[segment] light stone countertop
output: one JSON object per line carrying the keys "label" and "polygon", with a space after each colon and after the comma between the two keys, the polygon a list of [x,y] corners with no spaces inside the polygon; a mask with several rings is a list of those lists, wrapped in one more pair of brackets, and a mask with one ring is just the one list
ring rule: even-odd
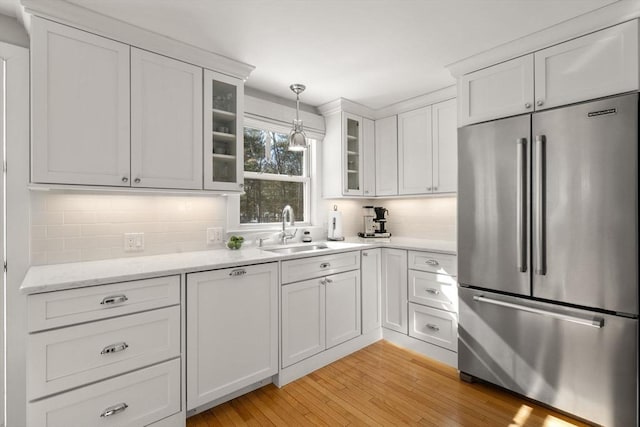
{"label": "light stone countertop", "polygon": [[[202,251],[146,256],[39,266],[30,267],[20,287],[22,294],[30,294],[68,289],[171,275],[293,259],[379,247],[388,247],[401,249],[429,251],[455,255],[456,242],[394,237],[387,239],[365,239],[356,237],[347,239],[343,242],[326,242],[330,249],[311,252],[283,255],[260,249],[254,246],[246,246],[239,250],[217,249]],[[324,242],[312,242],[316,244]]]}

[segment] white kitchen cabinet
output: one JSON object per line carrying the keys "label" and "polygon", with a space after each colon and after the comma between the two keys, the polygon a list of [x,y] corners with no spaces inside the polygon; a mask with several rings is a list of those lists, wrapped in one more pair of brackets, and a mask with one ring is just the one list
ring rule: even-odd
{"label": "white kitchen cabinet", "polygon": [[461,76],[458,81],[458,125],[463,126],[469,124],[533,111],[534,91],[533,55],[526,55],[508,61]]}
{"label": "white kitchen cabinet", "polygon": [[398,195],[398,117],[396,115],[381,119],[375,121],[375,192],[376,196]]}
{"label": "white kitchen cabinet", "polygon": [[278,369],[278,274],[277,263],[265,264],[187,274],[187,409],[191,410],[277,373]]}
{"label": "white kitchen cabinet", "polygon": [[433,147],[433,176],[432,189],[433,193],[452,193],[457,192],[457,107],[455,98],[443,102],[432,105]]}
{"label": "white kitchen cabinet", "polygon": [[458,95],[459,103],[458,122],[459,126],[540,110],[611,95],[638,90],[640,86],[640,69],[638,55],[639,44],[638,21],[633,20],[580,37],[501,63],[461,76],[458,81]]}
{"label": "white kitchen cabinet", "polygon": [[362,250],[361,271],[361,279],[362,283],[361,288],[362,314],[362,333],[365,334],[381,327],[381,280],[382,250],[379,248],[375,249]]}
{"label": "white kitchen cabinet", "polygon": [[204,188],[214,190],[241,192],[244,185],[244,177],[243,173],[244,165],[243,119],[244,109],[244,85],[242,80],[209,70],[204,70]]}
{"label": "white kitchen cabinet", "polygon": [[325,317],[326,345],[327,349],[333,347],[357,336],[361,335],[361,288],[360,271],[354,270],[348,272],[325,277],[325,304],[326,313]]}
{"label": "white kitchen cabinet", "polygon": [[409,336],[446,349],[457,353],[457,334],[458,324],[457,313],[423,306],[419,304],[409,303],[409,313],[410,321]]}
{"label": "white kitchen cabinet", "polygon": [[38,183],[130,186],[130,159],[129,46],[121,43],[33,16],[31,23],[31,74],[32,114],[31,181]]}
{"label": "white kitchen cabinet", "polygon": [[326,134],[322,142],[323,158],[322,165],[323,196],[327,198],[338,197],[364,196],[369,197],[375,195],[375,125],[373,121],[344,111],[335,111],[325,116]]}
{"label": "white kitchen cabinet", "polygon": [[407,251],[398,249],[382,248],[382,263],[381,267],[382,279],[382,326],[389,329],[406,334],[408,333],[408,328],[407,305],[408,299],[407,288]]}
{"label": "white kitchen cabinet", "polygon": [[433,183],[432,150],[432,106],[428,106],[398,115],[398,194],[402,195],[421,194],[432,192]]}
{"label": "white kitchen cabinet", "polygon": [[78,426],[102,424],[129,426],[148,425],[166,417],[179,415],[182,409],[181,398],[182,346],[180,284],[179,276],[162,277],[30,295],[27,298],[29,333],[26,338],[27,370],[26,382],[27,418],[29,426]]}
{"label": "white kitchen cabinet", "polygon": [[286,367],[319,353],[325,349],[326,338],[325,327],[325,298],[324,279],[318,278],[282,286],[281,295],[282,302],[281,307],[282,324],[281,322],[282,368]]}
{"label": "white kitchen cabinet", "polygon": [[147,51],[131,48],[131,187],[198,189],[202,189],[202,68]]}
{"label": "white kitchen cabinet", "polygon": [[376,194],[376,163],[375,159],[376,155],[375,150],[375,125],[374,121],[366,118],[362,118],[363,153],[362,158],[363,162],[361,167],[363,176],[363,195],[370,198]]}
{"label": "white kitchen cabinet", "polygon": [[581,37],[535,52],[534,56],[535,70],[535,109],[539,110],[621,93],[638,90],[639,86],[638,43],[638,20],[632,20],[610,28]]}

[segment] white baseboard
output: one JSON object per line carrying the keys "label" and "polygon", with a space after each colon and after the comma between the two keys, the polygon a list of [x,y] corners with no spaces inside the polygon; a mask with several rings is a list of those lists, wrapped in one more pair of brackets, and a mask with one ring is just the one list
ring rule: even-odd
{"label": "white baseboard", "polygon": [[274,377],[270,377],[244,387],[234,392],[228,394],[224,396],[189,410],[186,411],[187,418],[224,403],[242,395],[249,393],[273,382]]}
{"label": "white baseboard", "polygon": [[383,338],[388,341],[397,345],[411,350],[453,367],[457,369],[458,363],[457,353],[441,347],[427,343],[404,334],[384,328],[383,329]]}
{"label": "white baseboard", "polygon": [[279,387],[283,386],[329,364],[382,339],[382,329],[377,329],[368,333],[359,336],[335,347],[329,349],[283,369],[274,378],[274,384]]}

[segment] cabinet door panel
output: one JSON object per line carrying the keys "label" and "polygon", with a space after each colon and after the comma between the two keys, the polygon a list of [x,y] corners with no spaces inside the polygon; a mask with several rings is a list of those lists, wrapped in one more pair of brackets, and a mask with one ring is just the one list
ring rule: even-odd
{"label": "cabinet door panel", "polygon": [[431,106],[398,115],[398,172],[399,194],[422,194],[432,192],[432,139]]}
{"label": "cabinet door panel", "polygon": [[433,133],[433,193],[451,193],[457,191],[457,106],[455,98],[447,101],[432,105]]}
{"label": "cabinet door panel", "polygon": [[187,280],[187,406],[190,410],[277,373],[278,342],[277,263],[189,274]]}
{"label": "cabinet door panel", "polygon": [[325,350],[325,292],[323,280],[319,278],[282,286],[281,291],[282,303],[281,307],[282,325],[281,341],[282,349],[282,369]]}
{"label": "cabinet door panel", "polygon": [[330,348],[334,346],[342,343],[361,334],[360,283],[360,271],[356,270],[348,272],[330,276],[325,279],[326,305],[326,348]]}
{"label": "cabinet door panel", "polygon": [[535,85],[537,110],[620,93],[637,90],[639,81],[638,50],[638,20],[633,20],[608,29],[553,46],[535,53]]}
{"label": "cabinet door panel", "polygon": [[534,89],[533,62],[533,55],[527,55],[461,76],[458,80],[459,108],[458,113],[458,125],[463,126],[469,124],[533,111]]}
{"label": "cabinet door panel", "polygon": [[404,250],[382,248],[382,326],[405,334],[408,333],[407,303],[408,299],[407,270],[407,252]]}
{"label": "cabinet door panel", "polygon": [[374,196],[376,193],[375,187],[376,179],[375,143],[375,128],[374,121],[369,119],[362,118],[363,130],[362,134],[363,138],[363,153],[362,157],[363,161],[362,167],[363,179],[363,195],[369,197]]}
{"label": "cabinet door panel", "polygon": [[136,187],[202,189],[202,69],[189,64],[149,52],[132,48],[131,55],[131,110],[132,126],[131,168],[132,186]]}
{"label": "cabinet door panel", "polygon": [[31,45],[32,75],[32,181],[42,183],[130,186],[130,161],[129,46],[115,41],[34,17],[32,23]]}
{"label": "cabinet door panel", "polygon": [[361,285],[362,313],[362,330],[363,334],[379,328],[381,324],[381,249],[362,250],[361,272],[362,270]]}
{"label": "cabinet door panel", "polygon": [[375,188],[377,196],[398,194],[398,127],[397,116],[393,116],[375,121],[375,159],[376,165],[375,172]]}

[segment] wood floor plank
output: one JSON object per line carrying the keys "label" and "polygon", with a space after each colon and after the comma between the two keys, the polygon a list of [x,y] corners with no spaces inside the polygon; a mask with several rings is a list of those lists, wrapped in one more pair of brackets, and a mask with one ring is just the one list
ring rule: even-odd
{"label": "wood floor plank", "polygon": [[272,384],[189,418],[186,427],[241,426],[307,426],[364,426],[417,425],[433,427],[587,427],[584,423],[501,389],[482,383],[467,384],[459,379],[457,370],[385,341],[380,341],[278,389]]}

